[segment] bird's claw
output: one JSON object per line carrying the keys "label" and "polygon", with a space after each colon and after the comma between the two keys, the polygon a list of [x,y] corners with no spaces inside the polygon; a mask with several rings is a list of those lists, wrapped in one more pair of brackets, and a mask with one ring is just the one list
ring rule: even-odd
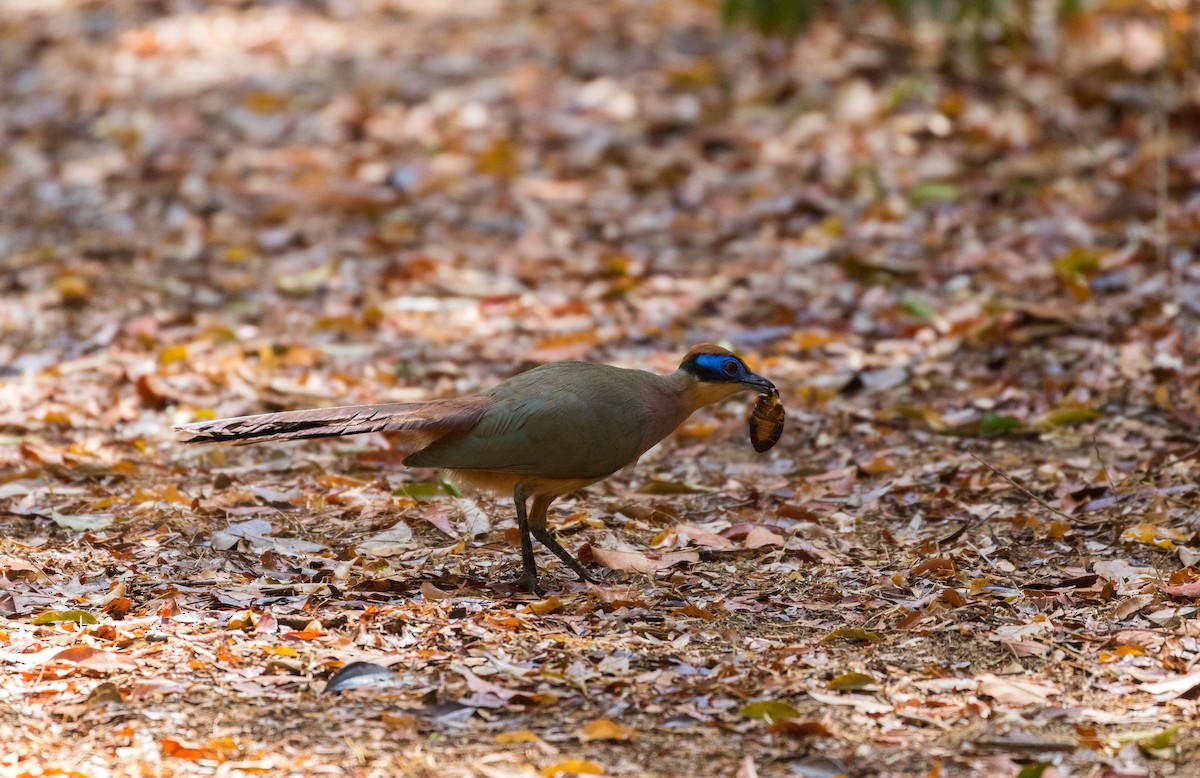
{"label": "bird's claw", "polygon": [[583,580],[594,585],[608,585],[611,581],[611,577],[608,572],[593,572],[585,569],[580,576]]}
{"label": "bird's claw", "polygon": [[544,598],[547,593],[546,589],[533,577],[523,575],[519,580],[518,584],[519,588],[527,592]]}

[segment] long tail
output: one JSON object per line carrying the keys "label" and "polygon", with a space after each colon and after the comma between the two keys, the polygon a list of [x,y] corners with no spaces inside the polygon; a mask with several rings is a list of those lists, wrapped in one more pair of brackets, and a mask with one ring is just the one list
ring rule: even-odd
{"label": "long tail", "polygon": [[467,397],[416,403],[397,403],[338,407],[264,414],[207,421],[177,426],[176,430],[192,435],[186,443],[232,441],[238,445],[277,440],[289,440],[350,435],[380,431],[395,431],[408,433],[401,442],[407,448],[417,450],[449,432],[474,426],[492,401],[486,397]]}

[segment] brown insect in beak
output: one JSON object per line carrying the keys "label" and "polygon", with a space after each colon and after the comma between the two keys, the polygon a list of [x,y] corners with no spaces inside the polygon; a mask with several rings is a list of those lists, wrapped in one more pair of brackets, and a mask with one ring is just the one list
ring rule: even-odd
{"label": "brown insect in beak", "polygon": [[778,390],[773,389],[769,392],[760,395],[749,419],[749,432],[752,445],[757,452],[764,452],[773,447],[780,438],[784,428],[785,418],[785,411],[779,396]]}

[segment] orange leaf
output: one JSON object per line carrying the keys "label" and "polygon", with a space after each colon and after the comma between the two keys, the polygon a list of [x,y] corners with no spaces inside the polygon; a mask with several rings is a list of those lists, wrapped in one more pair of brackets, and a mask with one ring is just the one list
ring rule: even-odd
{"label": "orange leaf", "polygon": [[164,755],[194,762],[213,757],[209,749],[197,746],[187,745],[180,741],[168,738],[164,738],[159,742]]}
{"label": "orange leaf", "polygon": [[560,609],[563,607],[563,601],[557,596],[552,596],[548,598],[527,604],[528,611],[541,615],[551,613]]}
{"label": "orange leaf", "polygon": [[604,775],[604,767],[590,761],[579,759],[568,759],[542,769],[538,774],[543,778],[555,778],[561,775]]}
{"label": "orange leaf", "polygon": [[381,721],[392,729],[399,731],[416,731],[419,726],[419,720],[412,714],[399,714],[385,711],[381,716]]}
{"label": "orange leaf", "polygon": [[1061,520],[1052,521],[1047,531],[1047,537],[1053,539],[1060,539],[1064,538],[1071,528],[1068,522]]}
{"label": "orange leaf", "polygon": [[673,609],[671,616],[685,616],[696,617],[710,621],[715,619],[714,615],[706,609],[701,608],[693,604],[690,604],[685,607]]}
{"label": "orange leaf", "polygon": [[129,598],[123,597],[116,597],[107,603],[104,608],[104,612],[112,616],[119,618],[124,618],[128,613],[132,606],[132,602]]}
{"label": "orange leaf", "polygon": [[964,607],[967,603],[966,599],[957,591],[953,589],[944,589],[938,599],[952,607]]}
{"label": "orange leaf", "polygon": [[917,576],[922,575],[929,572],[933,572],[944,575],[951,575],[956,572],[956,568],[952,560],[944,558],[934,558],[921,563],[913,567],[909,572],[910,575]]}
{"label": "orange leaf", "polygon": [[586,743],[592,741],[619,741],[630,740],[636,736],[636,731],[618,724],[606,719],[591,721],[576,733],[581,743]]}
{"label": "orange leaf", "polygon": [[876,475],[896,472],[897,468],[896,464],[891,458],[884,456],[879,456],[859,464],[859,468],[865,473],[869,475]]}
{"label": "orange leaf", "polygon": [[514,177],[519,171],[519,161],[512,143],[505,139],[497,139],[486,149],[479,154],[476,159],[476,166],[481,173],[502,179],[508,179]]}
{"label": "orange leaf", "polygon": [[169,365],[175,363],[186,361],[188,354],[187,347],[182,345],[176,345],[165,348],[159,355],[158,360],[161,365]]}
{"label": "orange leaf", "polygon": [[291,631],[283,634],[282,637],[285,639],[306,640],[304,641],[313,640],[326,636],[324,632],[318,630],[308,629],[301,631]]}

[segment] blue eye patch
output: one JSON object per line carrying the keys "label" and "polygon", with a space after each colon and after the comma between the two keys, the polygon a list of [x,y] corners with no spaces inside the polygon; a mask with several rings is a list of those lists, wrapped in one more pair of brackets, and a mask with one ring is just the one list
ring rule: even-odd
{"label": "blue eye patch", "polygon": [[[745,371],[741,363],[734,357],[712,354],[702,354],[696,357],[696,364],[702,371],[718,379],[734,379],[743,376]],[[729,369],[729,363],[737,369]]]}

